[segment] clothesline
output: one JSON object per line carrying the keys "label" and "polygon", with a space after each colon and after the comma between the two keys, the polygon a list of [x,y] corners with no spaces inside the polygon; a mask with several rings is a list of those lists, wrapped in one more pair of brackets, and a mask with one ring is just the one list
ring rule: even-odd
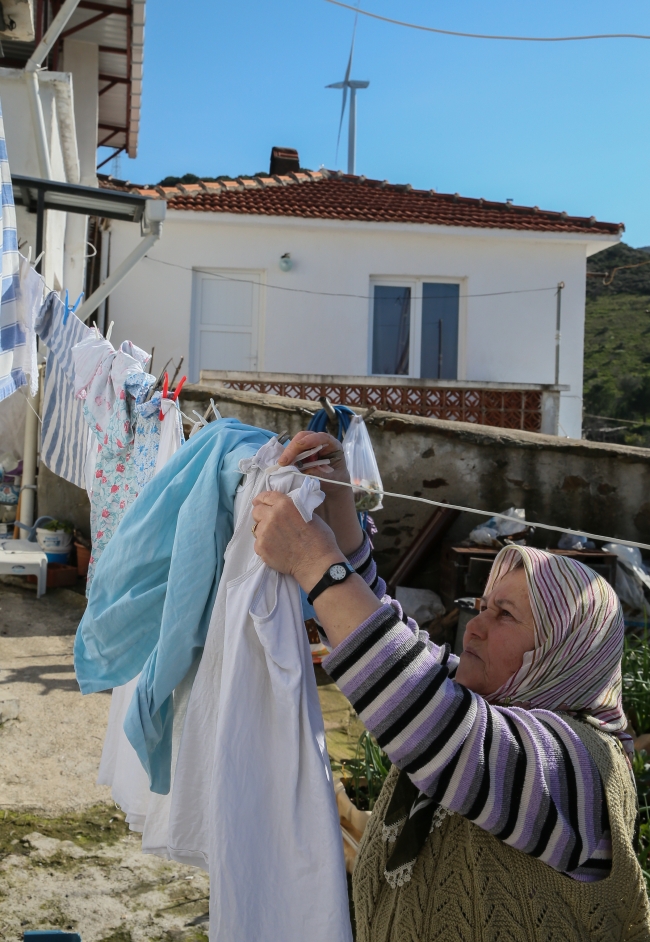
{"label": "clothesline", "polygon": [[363,490],[370,494],[380,493],[384,496],[397,498],[425,504],[445,509],[451,509],[476,514],[490,518],[494,517],[521,525],[523,522],[527,526],[560,533],[564,533],[636,548],[650,550],[650,544],[643,543],[591,533],[585,531],[530,521],[523,521],[519,518],[502,513],[496,513],[475,508],[409,495],[370,488],[365,486],[338,481],[313,475],[305,475],[326,483]]}

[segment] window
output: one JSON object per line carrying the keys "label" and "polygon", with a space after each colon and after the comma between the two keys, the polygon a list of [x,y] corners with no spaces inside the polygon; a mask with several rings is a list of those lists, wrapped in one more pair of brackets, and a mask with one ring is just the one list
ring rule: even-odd
{"label": "window", "polygon": [[409,375],[411,288],[407,287],[376,285],[374,289],[374,316],[372,370],[373,374]]}
{"label": "window", "polygon": [[374,283],[372,294],[372,335],[371,370],[374,375],[398,375],[437,379],[456,379],[458,375],[460,286],[456,283],[414,280],[409,284]]}
{"label": "window", "polygon": [[420,378],[457,379],[458,344],[459,284],[422,283],[421,346],[421,359]]}

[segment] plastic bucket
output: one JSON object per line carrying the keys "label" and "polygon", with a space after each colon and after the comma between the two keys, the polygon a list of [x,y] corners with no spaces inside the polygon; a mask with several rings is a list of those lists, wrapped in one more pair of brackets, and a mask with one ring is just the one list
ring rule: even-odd
{"label": "plastic bucket", "polygon": [[37,541],[41,549],[47,553],[52,552],[54,553],[69,552],[72,541],[72,535],[64,530],[59,530],[55,531],[39,528],[37,528],[36,533]]}
{"label": "plastic bucket", "polygon": [[48,564],[67,564],[70,554],[70,549],[59,552],[46,552],[45,554],[47,558]]}

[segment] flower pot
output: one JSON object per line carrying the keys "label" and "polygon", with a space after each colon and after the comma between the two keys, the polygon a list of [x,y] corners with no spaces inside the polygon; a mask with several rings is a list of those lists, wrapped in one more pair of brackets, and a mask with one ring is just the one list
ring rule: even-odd
{"label": "flower pot", "polygon": [[[75,585],[78,577],[77,567],[54,563],[50,564],[48,563],[46,584],[48,589]],[[26,575],[26,581],[36,585],[37,577],[33,575]]]}
{"label": "flower pot", "polygon": [[360,842],[371,815],[371,811],[362,811],[358,809],[346,793],[343,782],[339,780],[335,784],[335,792],[343,841],[343,845],[346,870],[351,875],[357,859]]}
{"label": "flower pot", "polygon": [[77,569],[79,576],[87,576],[91,553],[90,549],[75,541],[75,546],[77,557]]}
{"label": "flower pot", "polygon": [[72,535],[64,530],[58,530],[54,531],[40,528],[37,528],[36,533],[37,541],[42,550],[47,553],[51,551],[55,553],[69,551],[72,540]]}

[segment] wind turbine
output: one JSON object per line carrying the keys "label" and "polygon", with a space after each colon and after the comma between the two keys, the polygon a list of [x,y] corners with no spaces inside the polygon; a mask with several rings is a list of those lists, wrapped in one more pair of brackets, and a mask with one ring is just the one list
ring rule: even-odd
{"label": "wind turbine", "polygon": [[344,79],[343,81],[331,84],[325,87],[343,90],[342,105],[337,142],[337,156],[347,98],[348,88],[350,91],[349,119],[348,134],[348,164],[347,171],[349,175],[355,173],[356,127],[356,90],[369,87],[369,81],[354,80],[350,79],[356,29],[356,16],[355,21],[349,59]]}

